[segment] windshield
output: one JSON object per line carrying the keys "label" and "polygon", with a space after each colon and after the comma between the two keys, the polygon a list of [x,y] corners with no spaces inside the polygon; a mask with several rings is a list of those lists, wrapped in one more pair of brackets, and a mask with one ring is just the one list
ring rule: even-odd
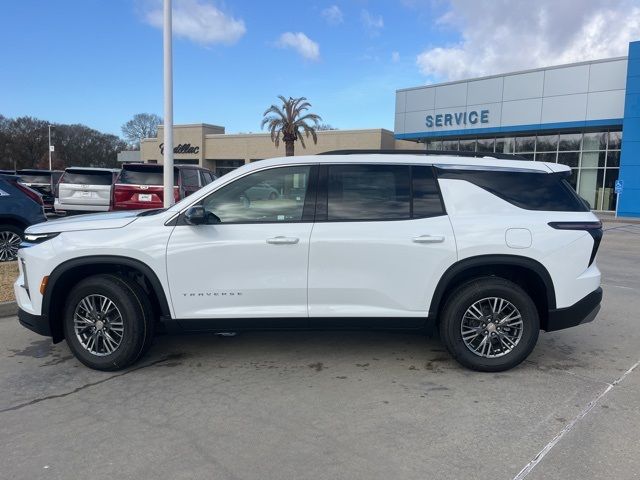
{"label": "windshield", "polygon": [[[125,167],[122,171],[117,183],[120,184],[154,186],[161,186],[164,184],[163,177],[163,172],[162,168],[141,168]],[[178,186],[178,174],[177,170],[174,170],[174,186]]]}
{"label": "windshield", "polygon": [[111,185],[112,181],[112,173],[107,171],[106,172],[78,171],[66,171],[59,182],[63,184],[73,184],[96,185]]}

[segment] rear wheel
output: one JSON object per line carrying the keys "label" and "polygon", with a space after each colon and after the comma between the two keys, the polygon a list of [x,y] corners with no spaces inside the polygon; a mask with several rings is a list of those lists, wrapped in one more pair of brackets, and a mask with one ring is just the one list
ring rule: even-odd
{"label": "rear wheel", "polygon": [[500,371],[507,370],[521,363],[531,352],[535,346],[539,332],[539,316],[535,304],[526,292],[518,285],[507,280],[495,277],[483,277],[459,286],[448,298],[442,313],[440,328],[440,335],[443,343],[454,358],[465,367],[481,371]]}
{"label": "rear wheel", "polygon": [[73,287],[66,301],[63,320],[65,337],[71,350],[78,360],[91,368],[108,371],[123,369],[130,365],[140,358],[150,345],[155,321],[152,314],[153,310],[143,290],[134,281],[113,275],[106,274],[89,277]]}
{"label": "rear wheel", "polygon": [[23,235],[23,230],[13,225],[4,225],[0,225],[0,262],[11,261],[16,260],[18,251]]}

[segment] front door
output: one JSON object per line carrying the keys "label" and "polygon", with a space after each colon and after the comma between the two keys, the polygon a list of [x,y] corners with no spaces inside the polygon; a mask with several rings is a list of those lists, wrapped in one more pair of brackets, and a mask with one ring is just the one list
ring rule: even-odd
{"label": "front door", "polygon": [[[207,217],[207,225],[177,225],[171,234],[167,248],[167,269],[172,301],[177,318],[185,320],[307,317],[307,275],[309,242],[313,224],[315,193],[315,167],[308,165],[264,169],[241,177],[218,189],[198,203],[204,207]],[[207,322],[194,322],[200,328],[207,328]]]}
{"label": "front door", "polygon": [[[347,164],[321,167],[316,220],[311,239],[309,266],[309,313],[311,325],[352,325],[355,317],[364,317],[368,326],[413,327],[424,323],[433,292],[444,271],[457,260],[456,245],[451,225],[444,209],[431,166]],[[387,320],[390,316],[403,319]]]}

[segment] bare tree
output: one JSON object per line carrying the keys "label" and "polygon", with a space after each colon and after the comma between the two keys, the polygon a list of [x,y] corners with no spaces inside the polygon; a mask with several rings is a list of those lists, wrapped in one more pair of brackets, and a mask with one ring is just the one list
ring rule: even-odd
{"label": "bare tree", "polygon": [[[311,136],[314,142],[317,143],[317,138],[316,129],[321,119],[319,115],[312,113],[305,113],[311,105],[307,102],[305,97],[287,99],[282,96],[278,96],[282,103],[281,107],[272,104],[264,113],[261,128],[267,127],[270,132],[272,141],[278,148],[281,134],[285,145],[286,156],[294,156],[294,142],[299,139],[304,149],[306,147],[302,133],[307,137]],[[312,122],[313,126],[308,123]]]}
{"label": "bare tree", "polygon": [[134,114],[132,119],[122,125],[121,129],[124,137],[134,148],[139,149],[139,146],[142,139],[156,137],[158,127],[163,121],[161,117],[155,114],[144,113]]}

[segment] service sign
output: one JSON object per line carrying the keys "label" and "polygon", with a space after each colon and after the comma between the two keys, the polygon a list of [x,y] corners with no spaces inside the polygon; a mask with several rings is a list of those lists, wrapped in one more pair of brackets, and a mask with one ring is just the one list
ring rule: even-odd
{"label": "service sign", "polygon": [[427,128],[456,127],[464,128],[470,126],[474,126],[489,123],[489,118],[490,112],[487,108],[483,110],[475,110],[427,115],[425,119],[425,124]]}

